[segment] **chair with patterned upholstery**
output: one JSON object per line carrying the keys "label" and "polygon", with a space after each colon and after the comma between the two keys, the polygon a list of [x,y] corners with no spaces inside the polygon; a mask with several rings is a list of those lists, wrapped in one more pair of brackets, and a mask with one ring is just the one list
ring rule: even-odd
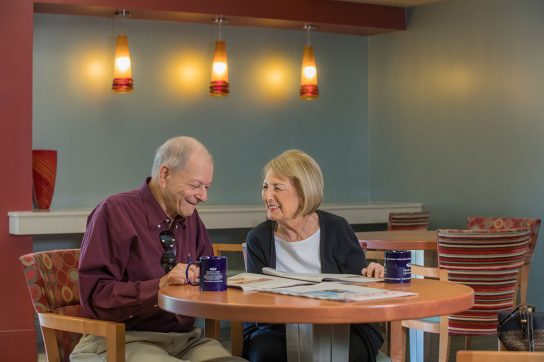
{"label": "chair with patterned upholstery", "polygon": [[516,289],[516,282],[527,253],[530,236],[530,231],[526,228],[519,229],[489,230],[460,230],[444,229],[438,230],[438,267],[448,271],[449,281],[467,285],[474,289],[474,306],[469,310],[454,314],[449,316],[448,335],[461,335],[466,337],[490,335],[497,336],[497,316],[499,311],[513,309],[513,299]]}
{"label": "chair with patterned upholstery", "polygon": [[427,230],[429,225],[430,217],[430,213],[427,211],[423,211],[419,212],[395,212],[389,213],[388,223],[387,230]]}
{"label": "chair with patterned upholstery", "polygon": [[32,253],[24,255],[19,258],[22,265],[34,308],[38,316],[43,336],[48,361],[69,361],[69,355],[79,340],[82,334],[88,334],[105,337],[107,345],[107,355],[108,361],[124,361],[124,355],[125,347],[124,342],[125,328],[124,324],[78,317],[80,309],[80,304],[78,284],[79,249],[69,249],[65,250],[56,250]]}
{"label": "chair with patterned upholstery", "polygon": [[541,220],[537,218],[519,218],[497,217],[476,217],[472,216],[467,218],[467,229],[479,230],[484,229],[496,230],[512,228],[521,228],[526,227],[530,229],[531,233],[529,244],[529,249],[525,259],[524,265],[521,272],[518,280],[518,284],[520,289],[520,304],[527,304],[527,296],[529,276],[531,263],[538,237],[539,229],[541,224]]}

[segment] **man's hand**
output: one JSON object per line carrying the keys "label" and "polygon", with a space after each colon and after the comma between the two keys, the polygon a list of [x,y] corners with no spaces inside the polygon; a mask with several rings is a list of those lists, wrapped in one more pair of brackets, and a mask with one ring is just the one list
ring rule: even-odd
{"label": "man's hand", "polygon": [[384,267],[380,264],[372,262],[366,267],[368,268],[363,268],[361,272],[362,275],[367,277],[382,278],[384,277]]}
{"label": "man's hand", "polygon": [[[186,279],[186,270],[188,264],[178,263],[172,270],[160,279],[159,288],[170,285],[181,285],[189,283]],[[188,274],[190,281],[194,283],[198,279],[199,273],[199,267],[193,263],[189,268]]]}

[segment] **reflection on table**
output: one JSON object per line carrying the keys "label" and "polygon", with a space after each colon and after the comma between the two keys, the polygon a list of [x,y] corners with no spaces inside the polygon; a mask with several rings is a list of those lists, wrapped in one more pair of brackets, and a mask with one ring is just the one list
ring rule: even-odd
{"label": "reflection on table", "polygon": [[[223,320],[250,321],[268,323],[287,323],[288,361],[348,361],[349,324],[391,321],[398,321],[453,313],[468,309],[473,305],[473,290],[465,285],[429,280],[414,279],[411,283],[403,284],[369,283],[364,286],[419,293],[414,296],[364,302],[355,302],[347,303],[259,292],[246,292],[233,288],[223,292],[200,292],[199,287],[187,286],[170,286],[160,289],[158,303],[161,308],[172,313]],[[400,322],[392,322],[392,336],[400,338]],[[402,352],[392,348],[392,361],[400,361]],[[398,341],[393,340],[392,344],[397,345]]]}

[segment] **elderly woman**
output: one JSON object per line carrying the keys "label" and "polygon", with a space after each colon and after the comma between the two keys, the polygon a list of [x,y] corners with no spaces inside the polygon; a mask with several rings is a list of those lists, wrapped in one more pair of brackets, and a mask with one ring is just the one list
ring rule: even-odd
{"label": "elderly woman", "polygon": [[[338,216],[318,209],[322,200],[324,183],[321,170],[316,161],[307,154],[298,150],[288,150],[266,164],[264,171],[265,175],[262,188],[262,196],[267,212],[267,220],[250,231],[247,237],[247,272],[262,273],[262,267],[270,267],[289,272],[304,273],[338,273],[361,274],[367,276],[383,277],[383,267],[375,262],[367,265],[364,254],[352,229],[346,220]],[[253,362],[272,361],[287,361],[285,330],[285,325],[248,323],[244,323],[244,344],[243,357]],[[374,361],[383,342],[381,335],[371,324],[357,324],[350,327],[350,361]]]}

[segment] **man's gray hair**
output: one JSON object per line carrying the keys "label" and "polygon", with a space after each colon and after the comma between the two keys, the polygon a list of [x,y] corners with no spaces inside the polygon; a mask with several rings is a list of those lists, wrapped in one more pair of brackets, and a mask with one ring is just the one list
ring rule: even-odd
{"label": "man's gray hair", "polygon": [[162,165],[165,165],[169,167],[174,171],[181,169],[185,166],[190,155],[196,150],[201,149],[205,151],[213,162],[211,155],[204,145],[196,139],[192,137],[182,136],[171,138],[168,140],[157,149],[151,171],[151,175],[154,177],[158,176]]}

